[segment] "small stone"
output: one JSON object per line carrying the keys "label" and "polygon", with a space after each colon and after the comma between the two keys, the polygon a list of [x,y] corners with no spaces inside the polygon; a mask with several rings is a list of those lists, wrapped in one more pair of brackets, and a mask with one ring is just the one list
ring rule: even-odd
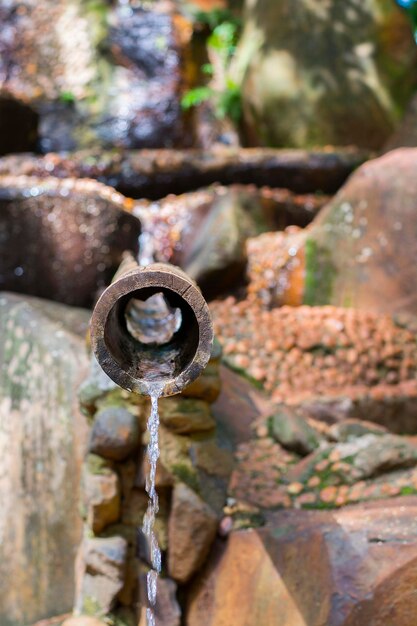
{"label": "small stone", "polygon": [[225,516],[220,522],[218,531],[220,536],[222,537],[226,537],[229,535],[233,528],[233,518],[230,516]]}
{"label": "small stone", "polygon": [[263,425],[258,426],[256,430],[256,433],[258,438],[263,438],[267,437],[269,433],[266,425],[262,424]]}
{"label": "small stone", "polygon": [[287,489],[288,493],[292,495],[297,495],[301,493],[303,491],[304,487],[302,483],[293,483],[289,485]]}
{"label": "small stone", "polygon": [[123,461],[137,449],[139,445],[140,437],[139,427],[137,417],[122,407],[109,407],[98,412],[95,417],[91,433],[89,448],[91,452],[112,460],[119,461]]}
{"label": "small stone", "polygon": [[159,405],[159,412],[161,423],[174,432],[180,434],[188,434],[213,430],[216,424],[210,412],[210,407],[206,401],[180,397],[178,398],[165,398],[160,400]]}
{"label": "small stone", "polygon": [[107,526],[118,521],[120,517],[121,509],[121,500],[119,478],[115,472],[107,468],[106,471],[100,474],[92,474],[85,468],[83,478],[83,503],[87,513],[87,523],[95,534],[99,533]]}
{"label": "small stone", "polygon": [[318,432],[309,425],[305,419],[292,410],[282,405],[277,412],[269,418],[271,433],[275,440],[282,444],[286,448],[299,454],[306,455],[312,452],[319,446],[321,438]]}
{"label": "small stone", "polygon": [[320,497],[323,502],[328,503],[333,503],[337,496],[337,488],[334,486],[330,486],[325,488],[320,492]]}
{"label": "small stone", "polygon": [[116,602],[117,596],[124,586],[126,570],[128,547],[127,541],[119,536],[105,538],[94,538],[85,540],[81,550],[83,569],[79,586],[79,594],[76,600],[76,610],[94,615],[104,615],[111,611]]}
{"label": "small stone", "polygon": [[181,584],[186,583],[205,561],[211,545],[215,537],[217,528],[217,516],[213,511],[197,494],[184,484],[180,483],[174,487],[171,512],[168,529],[168,570],[171,577]]}
{"label": "small stone", "polygon": [[328,459],[323,459],[316,464],[314,468],[317,472],[321,472],[327,469],[328,468],[330,463],[329,463]]}

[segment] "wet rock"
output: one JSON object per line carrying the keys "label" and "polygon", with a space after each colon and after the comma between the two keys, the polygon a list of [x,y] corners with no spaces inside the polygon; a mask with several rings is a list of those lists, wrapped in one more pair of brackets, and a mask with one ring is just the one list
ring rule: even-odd
{"label": "wet rock", "polygon": [[352,171],[371,156],[368,152],[350,148],[331,148],[311,150],[238,149],[223,147],[211,151],[203,150],[120,150],[111,152],[92,150],[75,152],[70,155],[48,154],[43,157],[31,155],[13,156],[0,158],[0,171],[1,175],[51,176],[62,178],[94,178],[115,188],[126,196],[140,198],[162,198],[170,194],[179,194],[218,182],[225,185],[237,184],[263,186],[288,189],[301,194],[320,192],[331,194],[338,190]]}
{"label": "wet rock", "polygon": [[138,421],[137,417],[122,407],[115,406],[99,411],[95,416],[90,438],[89,447],[90,452],[115,461],[123,461],[138,448],[140,435]]}
{"label": "wet rock", "polygon": [[76,611],[82,612],[92,616],[101,616],[109,613],[114,606],[119,592],[123,587],[125,575],[127,555],[127,543],[125,539],[119,536],[105,538],[98,538],[86,539],[82,547],[83,563],[83,575],[76,602]]}
{"label": "wet rock", "polygon": [[140,222],[127,212],[129,202],[113,190],[93,181],[81,181],[70,179],[62,181],[53,178],[41,179],[23,177],[0,177],[0,266],[0,289],[21,292],[63,302],[71,305],[88,306],[93,302],[98,291],[109,283],[120,262],[124,250],[129,249],[137,253]]}
{"label": "wet rock", "polygon": [[24,104],[15,101],[11,99],[0,97],[0,154],[27,152],[36,150],[36,144],[38,125],[38,117],[36,113]]}
{"label": "wet rock", "polygon": [[[70,3],[65,0],[36,4],[27,0],[21,3],[13,1],[0,6],[0,18],[4,27],[0,36],[0,100],[15,101],[17,106],[24,104],[28,108],[23,120],[27,125],[35,114],[39,117],[37,143],[41,151],[61,151],[90,146],[157,147],[184,145],[186,136],[180,102],[185,70],[184,49],[191,34],[190,25],[166,4],[153,7],[119,6],[111,7],[104,0],[91,4],[78,1]],[[5,148],[12,144],[14,151],[20,147],[12,141],[13,126],[7,131]],[[52,19],[55,27],[52,31],[49,27]]]}
{"label": "wet rock", "polygon": [[304,245],[305,263],[305,273],[304,302],[311,304],[332,304],[388,313],[417,313],[417,298],[413,286],[416,280],[416,232],[414,194],[417,177],[417,150],[404,148],[387,154],[366,164],[357,171],[334,199],[330,202],[307,232]]}
{"label": "wet rock", "polygon": [[272,437],[284,447],[289,450],[305,456],[319,447],[321,440],[319,433],[306,422],[305,418],[283,405],[276,410],[276,411],[269,419],[269,429]]}
{"label": "wet rock", "polygon": [[37,299],[2,293],[0,297],[0,493],[2,504],[0,516],[0,623],[5,626],[27,626],[48,615],[64,614],[72,609],[74,590],[74,552],[82,535],[82,525],[78,510],[80,474],[88,436],[88,426],[78,407],[77,388],[89,369],[85,351],[85,335],[88,325],[90,312]]}
{"label": "wet rock", "polygon": [[[83,484],[83,505],[86,510],[87,523],[95,534],[99,533],[107,526],[118,521],[121,513],[121,499],[119,479],[117,474],[107,465],[98,462],[93,472],[91,461],[84,469]],[[97,460],[101,457],[95,457]]]}
{"label": "wet rock", "polygon": [[[270,515],[266,526],[257,530],[233,532],[226,543],[218,541],[202,574],[193,586],[189,598],[185,623],[189,626],[211,626],[222,624],[267,624],[271,626],[319,626],[324,623],[347,626],[384,623],[373,620],[372,608],[389,622],[393,615],[401,617],[392,622],[399,626],[411,626],[417,606],[411,583],[416,568],[417,554],[416,498],[408,497],[371,505],[363,504],[349,507],[339,512],[282,511]],[[300,563],[314,563],[314,576],[309,567],[300,567]]]}
{"label": "wet rock", "polygon": [[[158,581],[158,588],[156,605],[154,610],[156,626],[180,626],[181,622],[181,610],[176,597],[177,586],[173,581],[167,578],[160,578]],[[139,626],[147,626],[146,617],[146,610],[144,607],[142,610]]]}
{"label": "wet rock", "polygon": [[[265,145],[303,147],[307,145],[357,145],[375,149],[380,148],[393,130],[398,118],[398,110],[404,107],[413,90],[414,83],[415,51],[411,28],[406,17],[394,3],[386,3],[382,0],[361,2],[334,0],[318,7],[305,0],[295,6],[291,1],[259,0],[254,2],[247,0],[246,5],[245,24],[235,64],[242,77],[241,83],[245,127],[248,140],[253,145]],[[391,64],[395,58],[395,70]]]}
{"label": "wet rock", "polygon": [[141,251],[146,263],[152,252],[156,261],[172,263],[180,267],[197,282],[206,297],[210,298],[231,289],[243,282],[247,259],[246,252],[246,239],[262,232],[284,228],[289,224],[307,225],[324,202],[322,196],[305,195],[297,196],[284,189],[258,189],[252,186],[234,185],[227,187],[215,185],[209,188],[176,196],[170,195],[158,202],[140,201],[135,207],[134,213],[142,223],[143,240],[146,236],[150,249]]}
{"label": "wet rock", "polygon": [[215,422],[211,415],[209,406],[205,401],[182,398],[171,398],[167,399],[161,399],[159,403],[159,412],[161,422],[169,429],[179,434],[187,434],[204,431],[209,431],[215,429]]}
{"label": "wet rock", "polygon": [[174,487],[172,506],[169,522],[169,539],[168,570],[171,577],[179,583],[186,583],[201,566],[205,560],[216,533],[217,523],[217,516],[205,502],[194,492],[184,484],[179,484]]}
{"label": "wet rock", "polygon": [[247,238],[272,227],[273,218],[268,212],[268,208],[263,209],[258,201],[262,194],[250,188],[234,186],[230,188],[216,186],[178,196],[169,196],[157,203],[138,203],[135,209],[135,213],[143,225],[143,237],[147,236],[152,245],[154,259],[160,262],[169,262],[180,267],[197,282],[206,297],[211,298],[243,282],[247,259],[245,246]]}

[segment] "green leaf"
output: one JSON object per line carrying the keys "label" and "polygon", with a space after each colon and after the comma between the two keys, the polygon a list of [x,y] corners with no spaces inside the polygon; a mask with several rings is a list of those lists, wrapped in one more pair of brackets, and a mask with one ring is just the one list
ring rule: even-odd
{"label": "green leaf", "polygon": [[204,74],[212,76],[214,72],[214,69],[212,64],[211,63],[207,63],[202,65],[201,70]]}
{"label": "green leaf", "polygon": [[182,108],[186,110],[199,105],[208,100],[210,100],[213,95],[213,90],[209,87],[203,86],[192,89],[185,93],[181,101]]}

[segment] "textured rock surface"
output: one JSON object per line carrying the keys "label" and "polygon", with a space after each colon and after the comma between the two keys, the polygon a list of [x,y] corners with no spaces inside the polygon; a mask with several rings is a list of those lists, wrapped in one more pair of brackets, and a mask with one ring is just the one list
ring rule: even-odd
{"label": "textured rock surface", "polygon": [[417,552],[416,498],[404,498],[385,503],[352,506],[336,513],[295,511],[271,515],[265,528],[232,533],[227,543],[218,544],[212,553],[209,564],[192,591],[186,621],[187,626],[225,626],[233,623],[245,626],[255,624],[273,626],[319,626],[326,624],[345,626],[362,626],[386,623],[398,626],[412,626],[417,609],[417,604],[411,581],[416,572]]}
{"label": "textured rock surface", "polygon": [[52,178],[12,177],[0,177],[0,262],[1,268],[0,289],[21,292],[63,302],[70,305],[90,306],[99,289],[109,284],[120,262],[123,251],[127,249],[137,252],[140,223],[134,216],[128,213],[129,202],[114,190],[94,181],[69,179],[62,181]]}
{"label": "textured rock surface", "polygon": [[90,313],[79,309],[71,309],[50,302],[3,293],[0,297],[0,466],[0,493],[2,504],[0,516],[0,623],[4,626],[25,626],[43,617],[65,613],[71,609],[74,595],[74,553],[81,536],[81,522],[78,510],[80,471],[88,434],[85,419],[78,411],[77,388],[87,373],[88,360],[85,354],[84,339]]}
{"label": "textured rock surface", "polygon": [[214,429],[216,424],[211,415],[209,406],[205,401],[182,398],[172,398],[168,399],[161,399],[159,403],[159,412],[161,422],[169,429],[179,434],[189,434],[194,432],[209,431]]}
{"label": "textured rock surface", "polygon": [[233,367],[261,384],[271,394],[273,401],[302,406],[306,413],[314,417],[330,422],[352,417],[358,417],[377,422],[396,432],[416,432],[417,398],[417,384],[415,376],[417,364],[417,353],[414,329],[390,316],[333,307],[282,307],[269,310],[255,298],[237,302],[233,297],[211,304],[216,333],[223,347],[225,360]]}
{"label": "textured rock surface", "polygon": [[400,149],[387,154],[364,165],[354,174],[336,197],[330,202],[307,232],[304,245],[305,263],[305,277],[304,302],[311,304],[332,304],[390,313],[417,313],[417,296],[414,288],[417,278],[417,227],[415,217],[415,195],[417,176],[417,149]]}
{"label": "textured rock surface", "polygon": [[179,194],[194,189],[198,189],[216,182],[228,185],[235,183],[287,188],[299,193],[308,193],[320,190],[325,193],[332,193],[338,190],[351,172],[369,157],[369,153],[352,148],[325,149],[312,151],[298,150],[238,149],[225,147],[210,151],[200,150],[173,151],[169,150],[107,151],[80,151],[67,156],[50,153],[43,157],[28,155],[4,157],[0,162],[0,172],[4,175],[21,175],[87,178],[95,178],[116,188],[127,196],[141,198],[160,198],[173,193]]}
{"label": "textured rock surface", "polygon": [[217,516],[211,509],[200,497],[184,484],[179,484],[174,487],[172,507],[169,522],[169,537],[168,570],[171,577],[178,582],[185,584],[204,562],[215,536],[217,525]]}
{"label": "textured rock surface", "polygon": [[271,436],[284,447],[289,450],[302,455],[307,454],[319,447],[321,440],[320,434],[308,424],[304,417],[282,405],[274,413],[269,419],[269,428]]}
{"label": "textured rock surface", "polygon": [[[181,626],[181,610],[176,597],[177,586],[173,581],[167,578],[161,578],[158,580],[157,595],[157,602],[154,610],[156,626]],[[138,626],[147,626],[146,617],[146,609],[143,607],[140,621]]]}
{"label": "textured rock surface", "polygon": [[406,17],[393,2],[366,0],[360,3],[355,0],[333,0],[319,5],[306,0],[294,3],[289,0],[246,0],[245,26],[236,63],[243,75],[242,88],[245,123],[249,140],[266,145],[304,147],[308,145],[359,145],[377,149],[387,140],[398,119],[398,109],[404,107],[413,89],[415,54],[412,32]]}
{"label": "textured rock surface", "polygon": [[140,439],[140,434],[138,421],[137,417],[122,407],[104,408],[96,414],[91,432],[89,446],[90,452],[115,461],[123,461],[138,448]]}
{"label": "textured rock surface", "polygon": [[83,482],[83,502],[86,513],[87,522],[95,534],[99,533],[107,526],[118,521],[121,511],[121,502],[120,485],[118,475],[108,467],[100,467],[94,474],[88,466],[84,469]]}
{"label": "textured rock surface", "polygon": [[[415,437],[398,436],[390,434],[385,430],[372,424],[349,420],[338,425],[329,427],[310,418],[306,422],[320,434],[320,447],[303,458],[285,449],[270,436],[270,419],[259,415],[252,424],[253,433],[251,438],[239,443],[235,453],[236,464],[230,480],[228,493],[237,503],[237,511],[232,506],[228,514],[232,516],[232,528],[242,527],[242,516],[240,508],[248,504],[263,510],[294,507],[315,509],[342,507],[349,503],[390,498],[399,495],[409,495],[417,493],[417,451]],[[245,522],[247,527],[254,524]]]}
{"label": "textured rock surface", "polygon": [[77,590],[76,611],[95,616],[106,615],[114,606],[117,595],[123,588],[126,568],[127,554],[127,543],[124,538],[117,536],[107,538],[95,538],[85,540],[81,548],[83,558],[82,567],[85,567],[85,574],[82,580],[81,588]]}

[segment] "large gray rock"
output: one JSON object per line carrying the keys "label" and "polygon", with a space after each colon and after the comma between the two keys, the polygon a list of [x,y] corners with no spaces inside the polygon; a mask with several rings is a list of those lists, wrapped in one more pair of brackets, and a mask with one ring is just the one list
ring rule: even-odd
{"label": "large gray rock", "polygon": [[0,622],[2,626],[27,626],[38,619],[67,612],[72,608],[74,593],[74,557],[81,535],[81,520],[78,510],[80,471],[88,433],[86,422],[79,412],[76,391],[88,368],[88,360],[85,353],[84,338],[89,317],[89,312],[45,301],[2,293],[0,297],[0,498]]}
{"label": "large gray rock", "polygon": [[308,145],[351,144],[378,149],[389,137],[413,87],[415,54],[412,32],[406,17],[392,0],[331,0],[320,2],[308,0],[246,0],[245,26],[236,62],[242,75],[242,91],[244,110],[244,122],[249,141],[256,144],[301,147]]}

